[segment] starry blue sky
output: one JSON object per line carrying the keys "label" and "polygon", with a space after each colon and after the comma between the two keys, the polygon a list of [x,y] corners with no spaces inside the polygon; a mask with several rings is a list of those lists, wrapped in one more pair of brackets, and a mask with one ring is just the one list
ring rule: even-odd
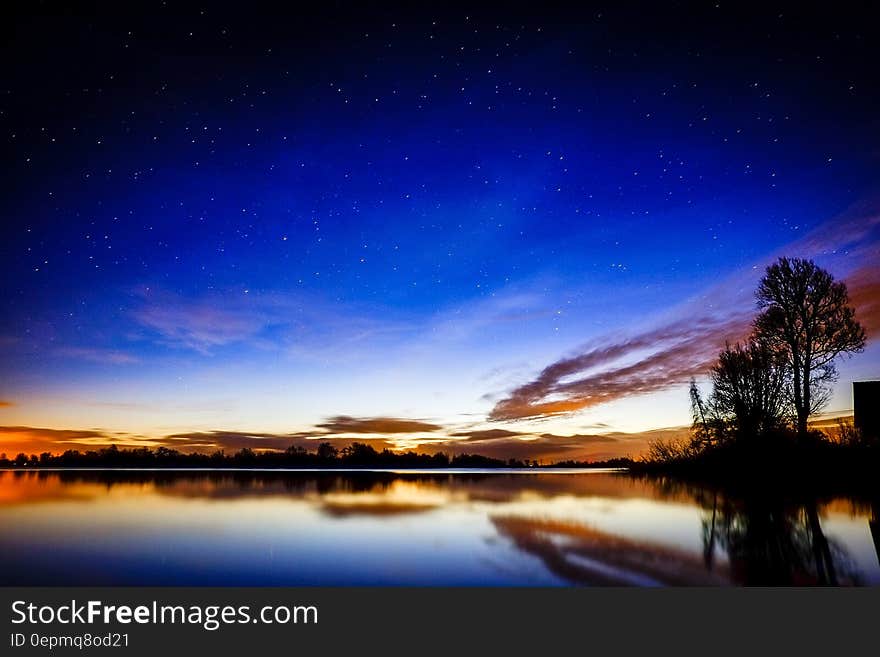
{"label": "starry blue sky", "polygon": [[[644,386],[644,367],[605,403],[583,389],[598,371],[619,372],[673,346],[691,354],[715,347],[715,341],[674,332],[682,320],[707,311],[734,338],[761,266],[775,254],[815,256],[841,277],[862,274],[877,253],[875,198],[878,164],[877,24],[854,12],[814,13],[790,3],[746,11],[724,3],[675,4],[663,9],[616,3],[573,9],[514,6],[499,12],[446,5],[417,9],[330,3],[312,13],[153,2],[123,12],[112,5],[24,7],[6,23],[0,121],[6,142],[0,342],[2,424],[115,432],[146,439],[178,432],[307,432],[327,419],[413,418],[438,427],[417,435],[401,431],[397,445],[429,444],[436,436],[500,426],[529,435],[644,430],[687,422],[686,373],[663,366],[660,383]],[[499,413],[497,405],[553,364],[623,342],[640,342],[615,359],[567,369],[543,401],[571,403],[572,414]],[[853,376],[877,375],[878,354],[870,348],[850,364]]]}

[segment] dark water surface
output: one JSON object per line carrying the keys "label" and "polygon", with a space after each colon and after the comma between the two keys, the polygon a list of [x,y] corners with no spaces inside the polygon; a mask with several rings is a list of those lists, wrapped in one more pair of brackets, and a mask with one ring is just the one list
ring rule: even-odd
{"label": "dark water surface", "polygon": [[522,472],[500,471],[351,472],[331,471],[0,471],[0,583],[32,585],[520,585],[674,585],[813,584],[879,585],[877,502],[842,498],[791,502],[783,499],[735,499],[698,487],[644,481],[611,471]]}

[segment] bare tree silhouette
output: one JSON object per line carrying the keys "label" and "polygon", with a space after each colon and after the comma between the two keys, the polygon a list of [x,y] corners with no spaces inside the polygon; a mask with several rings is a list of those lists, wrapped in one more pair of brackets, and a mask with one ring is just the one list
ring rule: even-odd
{"label": "bare tree silhouette", "polygon": [[830,393],[830,384],[838,378],[834,360],[842,354],[862,351],[865,344],[865,331],[856,319],[854,310],[849,301],[846,285],[810,260],[784,257],[768,267],[757,291],[758,306],[763,310],[754,323],[756,337],[782,349],[786,356],[791,378],[788,394],[799,436],[806,436],[808,429],[808,418],[827,403]]}

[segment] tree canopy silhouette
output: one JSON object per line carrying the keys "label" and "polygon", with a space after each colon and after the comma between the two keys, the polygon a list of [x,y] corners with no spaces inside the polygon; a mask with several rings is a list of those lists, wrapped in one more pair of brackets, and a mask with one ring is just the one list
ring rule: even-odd
{"label": "tree canopy silhouette", "polygon": [[[838,378],[834,360],[839,356],[861,351],[865,344],[865,331],[856,318],[845,285],[810,260],[783,257],[768,267],[756,292],[760,312],[753,322],[753,330],[745,341],[725,346],[709,373],[713,391],[704,399],[695,380],[691,380],[690,393],[694,431],[689,439],[651,441],[644,462],[650,465],[714,463],[726,468],[742,457],[753,459],[758,455],[756,438],[763,438],[760,449],[786,459],[809,459],[808,450],[791,450],[793,441],[806,448],[817,441],[803,440],[809,435],[808,418],[827,402],[831,391],[830,384]],[[866,455],[858,452],[863,441],[838,439],[838,446],[853,447],[847,455],[838,455],[850,464]],[[876,451],[868,459],[876,460]]]}
{"label": "tree canopy silhouette", "polygon": [[783,422],[784,406],[785,365],[783,356],[764,341],[752,339],[745,343],[727,344],[709,373],[713,388],[710,397],[703,401],[695,382],[691,383],[690,393],[697,437],[704,445],[732,439],[749,439],[778,429]]}
{"label": "tree canopy silhouette", "polygon": [[799,436],[806,436],[808,429],[808,418],[826,404],[830,395],[830,384],[838,378],[834,360],[842,354],[862,351],[865,344],[865,332],[855,317],[855,312],[849,301],[846,285],[810,260],[784,257],[768,267],[756,293],[759,308],[763,310],[754,322],[755,336],[772,348],[778,348],[785,356],[791,379],[787,389],[787,395]]}

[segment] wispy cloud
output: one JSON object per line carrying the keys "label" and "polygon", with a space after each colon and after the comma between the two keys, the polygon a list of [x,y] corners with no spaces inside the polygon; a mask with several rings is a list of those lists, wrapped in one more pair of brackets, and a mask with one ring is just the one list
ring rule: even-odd
{"label": "wispy cloud", "polygon": [[385,341],[395,342],[417,329],[411,322],[394,318],[392,313],[373,308],[355,307],[300,293],[235,289],[194,297],[187,297],[164,290],[145,288],[139,291],[143,303],[131,315],[146,332],[145,337],[165,346],[193,351],[209,356],[219,348],[231,345],[273,350],[300,357],[327,359],[340,352],[345,359],[355,349]]}
{"label": "wispy cloud", "polygon": [[593,443],[611,443],[618,442],[618,438],[609,434],[584,434],[562,435],[550,433],[535,433],[514,431],[505,429],[484,429],[449,433],[450,438],[457,439],[448,442],[458,444],[465,444],[482,443],[490,441],[509,441],[513,439],[521,442],[525,441],[533,445],[544,444],[540,441],[557,446],[566,446],[581,447]]}
{"label": "wispy cloud", "polygon": [[206,354],[213,348],[257,337],[272,321],[271,317],[260,305],[247,299],[243,300],[231,295],[218,295],[196,299],[187,299],[161,291],[146,290],[143,294],[144,305],[134,312],[135,319],[142,325],[155,333],[169,346],[191,349]]}
{"label": "wispy cloud", "polygon": [[109,437],[109,434],[99,429],[74,430],[70,429],[56,429],[21,426],[0,426],[0,435],[5,435],[26,433],[51,439],[56,442],[67,442],[73,440],[78,440],[88,438],[103,437]]}
{"label": "wispy cloud", "polygon": [[314,434],[304,433],[296,433],[290,434],[230,431],[215,430],[204,432],[190,432],[170,434],[158,440],[161,445],[167,447],[187,452],[193,451],[238,450],[246,448],[257,451],[264,450],[284,450],[295,445],[304,446],[308,445],[317,446],[318,442],[312,439]]}
{"label": "wispy cloud", "polygon": [[9,407],[13,406],[16,404],[14,402],[6,400],[0,400],[0,408]]}
{"label": "wispy cloud", "polygon": [[[642,333],[617,343],[592,345],[583,352],[556,362],[547,367],[532,381],[517,388],[494,406],[489,416],[490,420],[506,420],[542,417],[569,413],[632,395],[653,392],[685,382],[691,377],[704,373],[726,340],[737,340],[747,333],[752,318],[747,312],[721,318],[705,317],[690,321],[684,320]],[[617,367],[629,358],[635,361]]]}
{"label": "wispy cloud", "polygon": [[535,320],[552,316],[554,312],[547,299],[540,291],[548,282],[544,280],[537,280],[526,286],[512,285],[490,296],[477,298],[439,311],[427,323],[431,342],[448,342],[463,341],[482,334],[488,329],[502,325],[518,325]]}
{"label": "wispy cloud", "polygon": [[23,452],[27,453],[56,452],[73,449],[76,444],[82,445],[92,440],[99,440],[106,444],[113,443],[113,436],[99,429],[74,430],[70,429],[57,429],[23,426],[0,426],[0,451],[10,456]]}
{"label": "wispy cloud", "polygon": [[[848,289],[851,301],[857,309],[857,318],[864,327],[869,339],[880,336],[880,275],[876,266],[868,266],[853,272],[847,279]],[[877,256],[880,262],[880,252]]]}
{"label": "wispy cloud", "polygon": [[461,440],[455,442],[469,442],[471,443],[524,436],[529,434],[502,429],[487,429],[485,430],[476,430],[453,433],[449,435],[454,438],[461,438]]}
{"label": "wispy cloud", "polygon": [[498,458],[541,459],[549,460],[603,458],[638,453],[650,434],[587,434],[561,435],[550,433],[539,434],[499,429],[460,431],[452,433],[440,426],[418,420],[398,418],[352,418],[340,416],[303,431],[293,432],[275,432],[228,430],[186,431],[153,437],[99,429],[62,429],[22,426],[0,426],[0,451],[12,455],[22,452],[29,454],[47,451],[57,453],[72,449],[86,451],[116,445],[123,447],[168,447],[184,453],[198,452],[209,453],[219,450],[236,451],[246,448],[258,451],[279,451],[294,446],[313,451],[321,441],[330,441],[340,449],[357,442],[367,442],[376,449],[414,449],[420,452],[475,453]]}
{"label": "wispy cloud", "polygon": [[644,331],[622,337],[613,334],[592,342],[577,352],[548,365],[532,380],[513,389],[496,403],[489,416],[490,420],[521,420],[573,413],[596,405],[631,396],[655,392],[683,384],[691,377],[705,373],[725,341],[735,341],[747,335],[755,312],[753,290],[765,266],[778,255],[814,257],[846,277],[857,312],[871,336],[879,331],[880,275],[876,267],[880,215],[872,205],[854,209],[844,217],[827,222],[768,258],[735,273],[700,296],[675,308],[668,319]]}
{"label": "wispy cloud", "polygon": [[63,347],[55,350],[55,353],[61,356],[104,364],[121,365],[140,363],[140,359],[132,354],[120,350],[80,347]]}
{"label": "wispy cloud", "polygon": [[438,431],[444,427],[420,420],[388,417],[376,417],[360,418],[341,415],[330,418],[316,426],[330,433],[341,434],[407,434]]}
{"label": "wispy cloud", "polygon": [[569,459],[575,460],[597,458],[596,454],[601,452],[600,458],[623,455],[632,452],[633,444],[624,444],[615,436],[596,434],[579,434],[568,436],[546,433],[536,435],[500,430],[472,431],[465,437],[452,437],[448,440],[431,444],[428,449],[434,452],[443,451],[457,453],[475,453],[485,456],[502,459],[539,459],[550,461]]}

